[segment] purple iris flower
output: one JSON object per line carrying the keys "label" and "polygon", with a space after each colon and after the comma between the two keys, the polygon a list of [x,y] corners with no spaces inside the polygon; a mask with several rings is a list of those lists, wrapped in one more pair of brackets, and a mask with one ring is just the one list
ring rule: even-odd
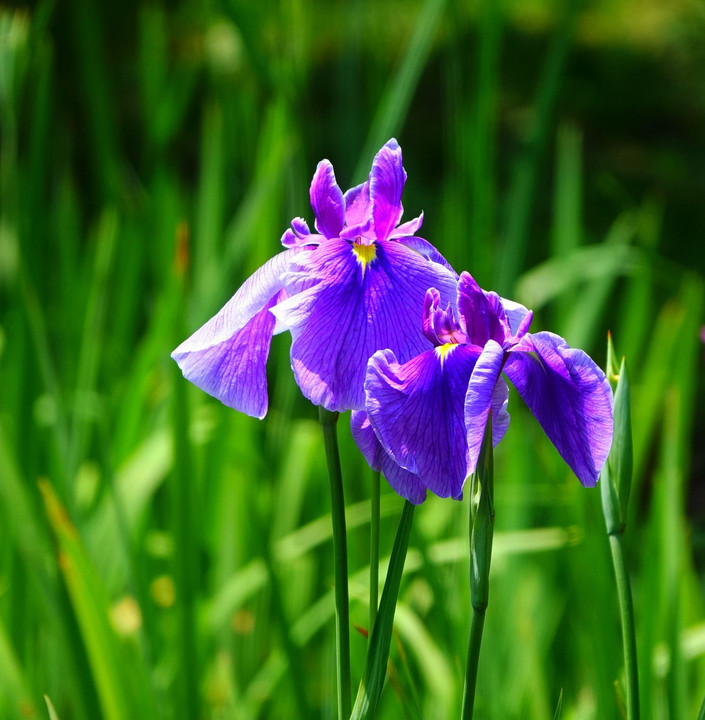
{"label": "purple iris flower", "polygon": [[320,161],[311,183],[310,198],[315,217],[315,234],[303,219],[295,218],[281,239],[285,249],[258,269],[216,315],[171,353],[187,379],[228,406],[262,419],[268,410],[266,363],[273,334],[288,329],[292,333],[291,361],[297,382],[306,398],[331,411],[364,408],[364,375],[368,359],[378,350],[390,347],[403,362],[423,351],[427,342],[418,323],[427,287],[437,287],[445,300],[454,299],[457,275],[432,245],[416,235],[424,216],[399,225],[402,214],[401,196],[406,179],[400,146],[392,138],[376,155],[367,181],[343,193],[337,185],[330,161]]}
{"label": "purple iris flower", "polygon": [[398,493],[417,505],[425,499],[427,489],[442,497],[461,498],[464,481],[475,470],[488,417],[492,410],[493,444],[497,444],[510,424],[506,409],[508,391],[502,371],[519,392],[556,448],[584,486],[594,486],[610,449],[613,430],[612,391],[602,370],[581,350],[571,349],[562,337],[549,332],[528,333],[533,314],[522,306],[482,290],[468,273],[463,273],[458,281],[457,314],[451,305],[443,309],[437,289],[427,291],[423,314],[423,332],[433,346],[408,362],[398,360],[394,352],[388,349],[376,353],[370,358],[366,378],[366,412],[353,412],[352,427],[356,442],[372,467],[390,473],[387,478]]}

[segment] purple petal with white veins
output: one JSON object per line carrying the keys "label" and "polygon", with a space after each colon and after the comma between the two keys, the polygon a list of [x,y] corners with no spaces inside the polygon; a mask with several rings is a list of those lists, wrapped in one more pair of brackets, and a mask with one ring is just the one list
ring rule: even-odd
{"label": "purple petal with white veins", "polygon": [[583,350],[571,349],[560,336],[547,332],[528,334],[507,353],[504,371],[527,404],[556,448],[584,486],[591,487],[595,485],[611,446],[613,432],[612,391],[603,372]]}
{"label": "purple petal with white veins", "polygon": [[390,139],[381,149],[374,158],[370,175],[370,195],[372,202],[375,231],[377,240],[387,240],[399,221],[403,212],[401,201],[402,192],[407,177],[402,164],[402,155],[400,147],[395,139]]}
{"label": "purple petal with white veins", "polygon": [[494,340],[501,345],[510,334],[509,324],[499,296],[492,292],[488,293],[483,291],[469,273],[462,272],[458,284],[458,307],[460,316],[464,321],[466,328],[466,333],[471,343],[483,348],[490,339]]}
{"label": "purple petal with white veins", "polygon": [[422,212],[419,216],[400,225],[394,229],[388,239],[397,239],[409,236],[414,236],[423,223],[424,213]]}
{"label": "purple petal with white veins", "polygon": [[428,350],[405,364],[399,364],[394,354],[389,350],[378,352],[370,359],[365,384],[367,413],[377,436],[385,450],[404,468],[418,475],[424,485],[438,496],[459,498],[468,473],[467,442],[464,418],[464,397],[478,354],[477,348],[455,344],[448,352],[441,352],[443,348]]}
{"label": "purple petal with white veins", "polygon": [[296,379],[304,395],[314,403],[332,411],[364,408],[364,380],[367,361],[377,350],[391,348],[403,362],[428,348],[429,344],[423,334],[420,322],[426,290],[430,287],[438,288],[442,300],[448,302],[455,294],[455,280],[453,274],[442,266],[427,260],[400,244],[391,242],[373,244],[375,258],[363,262],[351,242],[333,239],[311,252],[297,256],[285,278],[286,287],[291,297],[271,310],[292,333],[291,360]]}
{"label": "purple petal with white veins", "polygon": [[268,311],[279,299],[279,293],[243,327],[226,340],[215,346],[182,355],[175,351],[172,355],[179,365],[185,378],[226,405],[246,414],[261,419],[266,415],[268,407],[266,365],[276,318]]}
{"label": "purple petal with white veins", "polygon": [[387,454],[377,438],[373,430],[366,412],[362,411],[352,411],[351,416],[351,433],[359,449],[372,469],[381,472],[392,487],[397,493],[414,504],[420,504],[425,500],[427,491],[418,476],[402,468]]}
{"label": "purple petal with white veins", "polygon": [[345,205],[345,217],[346,225],[350,227],[363,224],[367,219],[372,217],[372,204],[370,196],[369,181],[348,190],[344,195]]}
{"label": "purple petal with white veins", "polygon": [[476,363],[468,384],[464,405],[464,416],[467,435],[469,473],[475,471],[490,410],[493,410],[493,445],[497,444],[507,429],[509,418],[506,408],[508,393],[506,385],[500,378],[504,356],[504,352],[500,345],[493,340],[489,340]]}
{"label": "purple petal with white veins", "polygon": [[428,241],[420,237],[414,236],[397,237],[396,233],[391,237],[396,241],[413,250],[429,260],[440,264],[452,271],[456,278],[458,277],[456,272],[448,262],[436,248]]}
{"label": "purple petal with white veins", "polygon": [[318,165],[310,187],[310,201],[316,217],[315,224],[316,229],[327,238],[337,237],[342,229],[345,221],[345,204],[342,192],[337,184],[332,164],[327,160],[322,160]]}
{"label": "purple petal with white veins", "polygon": [[250,277],[219,312],[173,351],[172,356],[187,379],[225,404],[255,417],[263,417],[267,409],[266,378],[265,367],[272,335],[276,331],[274,315],[268,310],[286,295],[282,276],[290,261],[299,251],[284,251],[267,262]]}

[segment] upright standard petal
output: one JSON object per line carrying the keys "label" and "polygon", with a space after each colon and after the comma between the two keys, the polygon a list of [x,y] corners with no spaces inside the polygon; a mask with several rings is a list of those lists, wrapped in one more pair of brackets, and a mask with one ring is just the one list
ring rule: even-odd
{"label": "upright standard petal", "polygon": [[420,504],[425,500],[427,492],[425,487],[418,476],[402,468],[387,454],[377,438],[371,425],[367,413],[363,411],[352,411],[351,416],[351,433],[359,449],[372,469],[382,473],[393,489],[400,495],[414,504]]}
{"label": "upright standard petal", "polygon": [[377,240],[387,240],[401,218],[403,211],[401,200],[402,193],[407,176],[402,164],[402,156],[401,149],[396,140],[392,138],[383,146],[374,158],[370,175],[370,192],[373,208],[374,224]]}
{"label": "upright standard petal", "polygon": [[492,292],[488,293],[484,292],[468,272],[462,272],[458,284],[458,309],[466,327],[466,333],[471,343],[483,347],[491,339],[502,345],[509,334],[509,324],[499,296]]}
{"label": "upright standard petal", "polygon": [[529,310],[523,305],[517,302],[509,300],[505,298],[500,298],[510,327],[510,331],[512,335],[516,335],[529,312]]}
{"label": "upright standard petal", "polygon": [[475,471],[479,457],[486,424],[491,410],[493,415],[493,445],[497,445],[506,431],[509,421],[506,405],[508,398],[507,386],[500,378],[504,356],[504,351],[496,341],[489,340],[478,360],[471,375],[465,396],[464,415],[467,436],[469,473]]}
{"label": "upright standard petal", "polygon": [[315,226],[318,231],[327,238],[338,237],[343,227],[345,220],[345,204],[342,192],[337,184],[332,164],[327,160],[322,160],[318,165],[310,187],[310,202],[315,214]]}
{"label": "upright standard petal", "polygon": [[542,332],[535,334],[528,334],[507,353],[504,371],[527,404],[556,448],[584,486],[589,487],[596,485],[600,471],[609,453],[613,434],[612,391],[603,372],[585,352],[569,347],[563,338],[549,332]]}
{"label": "upright standard petal", "polygon": [[284,251],[273,258],[255,272],[217,314],[174,350],[172,356],[182,370],[184,377],[225,404],[249,415],[262,418],[267,412],[267,392],[265,367],[272,335],[275,329],[275,319],[269,310],[284,295],[282,275],[295,251]]}
{"label": "upright standard petal", "polygon": [[419,476],[424,486],[440,497],[461,498],[463,485],[468,473],[467,443],[465,430],[463,400],[478,354],[477,349],[469,346],[445,345],[427,351],[404,364],[400,364],[393,353],[387,350],[376,353],[369,361],[365,384],[367,412],[375,432],[383,447],[401,467]]}
{"label": "upright standard petal", "polygon": [[314,403],[331,411],[364,410],[364,379],[368,359],[378,350],[389,348],[404,362],[428,348],[420,323],[426,289],[436,287],[445,303],[455,298],[455,276],[442,266],[427,260],[398,243],[375,243],[369,246],[358,246],[345,240],[331,240],[311,252],[297,256],[285,278],[285,286],[291,297],[271,310],[292,333],[291,360],[296,379],[304,395]]}
{"label": "upright standard petal", "polygon": [[361,225],[372,217],[372,204],[370,194],[369,181],[349,189],[344,195],[345,205],[345,218],[346,226],[353,227]]}

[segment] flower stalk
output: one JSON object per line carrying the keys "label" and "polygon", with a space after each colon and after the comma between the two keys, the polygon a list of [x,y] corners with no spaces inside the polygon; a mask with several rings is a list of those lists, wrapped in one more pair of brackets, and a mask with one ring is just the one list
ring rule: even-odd
{"label": "flower stalk", "polygon": [[470,493],[470,582],[471,602],[473,610],[470,631],[462,716],[462,720],[471,720],[473,714],[480,649],[485,617],[489,596],[489,577],[494,527],[494,512],[493,489],[494,477],[492,436],[492,422],[490,413],[485,430],[476,471],[472,475]]}
{"label": "flower stalk", "polygon": [[395,612],[400,584],[406,557],[413,520],[415,506],[405,500],[395,539],[376,620],[373,628],[365,665],[365,669],[351,717],[351,720],[365,720],[374,716],[381,695],[385,680]]}
{"label": "flower stalk", "polygon": [[369,591],[369,633],[371,637],[377,614],[379,582],[379,546],[380,524],[380,472],[373,470],[371,483],[370,522],[370,568]]}
{"label": "flower stalk", "polygon": [[633,604],[630,583],[626,565],[623,543],[633,464],[629,379],[625,358],[618,367],[611,337],[608,335],[607,376],[614,392],[614,431],[613,442],[609,457],[602,471],[601,486],[602,503],[610,545],[617,587],[624,655],[627,708],[627,720],[636,720],[640,718],[637,654]]}
{"label": "flower stalk", "polygon": [[349,620],[349,603],[345,507],[340,460],[337,438],[337,425],[338,413],[328,411],[319,406],[319,420],[322,428],[329,479],[334,552],[336,624],[337,692],[338,715],[339,720],[345,720],[350,716],[351,698]]}

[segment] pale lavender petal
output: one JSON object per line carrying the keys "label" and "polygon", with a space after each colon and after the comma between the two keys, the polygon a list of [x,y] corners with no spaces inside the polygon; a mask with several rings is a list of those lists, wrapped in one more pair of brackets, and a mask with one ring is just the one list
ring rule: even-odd
{"label": "pale lavender petal", "polygon": [[400,225],[395,229],[389,237],[389,239],[396,239],[409,236],[414,236],[421,226],[424,218],[424,213],[422,212],[419,216]]}
{"label": "pale lavender petal", "polygon": [[265,367],[272,335],[275,330],[275,319],[269,309],[287,294],[283,287],[282,275],[295,252],[284,251],[273,258],[255,272],[217,314],[174,350],[172,356],[187,379],[225,404],[255,417],[264,417],[267,409],[267,393]]}
{"label": "pale lavender petal", "polygon": [[377,350],[388,348],[393,350],[402,361],[407,361],[430,346],[420,327],[425,294],[429,287],[437,288],[443,301],[448,302],[455,294],[455,279],[451,272],[397,243],[376,243],[373,247],[377,257],[366,263],[361,262],[351,243],[343,240],[331,240],[311,252],[298,255],[284,281],[291,297],[271,310],[292,333],[291,360],[296,379],[304,395],[314,403],[332,411],[364,408],[364,380],[367,361]]}
{"label": "pale lavender petal", "polygon": [[425,500],[427,492],[423,484],[418,476],[402,468],[387,454],[377,438],[373,430],[366,412],[362,411],[352,411],[351,416],[351,433],[359,449],[372,469],[381,472],[392,487],[397,493],[414,504],[420,504]]}
{"label": "pale lavender petal", "polygon": [[290,262],[300,251],[286,250],[273,257],[250,276],[220,311],[179,346],[172,355],[182,355],[212,347],[228,339],[254,317],[284,286],[283,274],[288,268]]}
{"label": "pale lavender petal", "polygon": [[430,242],[420,237],[412,236],[397,237],[396,234],[392,236],[396,241],[417,252],[424,257],[432,261],[440,264],[452,271],[457,278],[457,274],[453,268],[437,249]]}
{"label": "pale lavender petal", "polygon": [[489,339],[493,339],[501,346],[510,334],[509,324],[499,296],[494,293],[485,293],[468,272],[462,272],[458,285],[458,307],[460,315],[466,326],[466,333],[471,343],[483,348]]}
{"label": "pale lavender petal", "polygon": [[493,445],[496,446],[504,436],[509,426],[510,420],[510,416],[507,408],[509,396],[509,390],[507,384],[501,376],[497,382],[493,396],[492,403]]}
{"label": "pale lavender petal", "polygon": [[172,356],[179,365],[186,379],[224,404],[248,415],[262,419],[267,414],[268,404],[266,367],[275,321],[274,317],[268,309],[278,301],[278,294],[241,329],[235,332],[231,337],[217,345],[199,351],[182,354],[175,350]]}
{"label": "pale lavender petal", "polygon": [[464,419],[464,397],[478,354],[476,347],[454,345],[445,353],[441,347],[429,350],[404,364],[399,364],[394,354],[388,350],[378,352],[370,360],[365,381],[366,409],[375,432],[383,447],[400,466],[418,475],[424,486],[439,496],[459,498],[468,473],[467,442]]}
{"label": "pale lavender petal", "polygon": [[494,410],[493,415],[493,445],[497,444],[506,430],[508,419],[506,408],[505,384],[503,389],[498,385],[504,357],[504,352],[501,346],[493,340],[489,340],[482,352],[475,366],[468,384],[464,405],[464,414],[467,436],[469,473],[475,471],[490,410]]}
{"label": "pale lavender petal", "polygon": [[345,219],[346,225],[350,227],[360,225],[366,222],[367,218],[372,218],[372,204],[370,196],[369,181],[348,190],[344,195],[345,205]]}
{"label": "pale lavender petal", "polygon": [[506,316],[509,323],[511,334],[516,336],[522,323],[529,312],[527,308],[521,304],[504,298],[500,298],[503,307],[506,313]]}
{"label": "pale lavender petal", "polygon": [[584,351],[570,348],[563,338],[547,331],[534,334],[527,334],[522,341],[508,352],[504,370],[539,422],[549,438],[584,486],[591,487],[596,484],[601,469],[609,453],[613,435],[612,392],[604,373]]}
{"label": "pale lavender petal", "polygon": [[387,240],[401,218],[403,211],[401,200],[402,193],[406,178],[406,174],[403,168],[401,150],[396,140],[391,138],[382,148],[374,158],[370,175],[370,192],[373,208],[373,213],[376,236],[378,240]]}
{"label": "pale lavender petal", "polygon": [[332,164],[327,160],[322,160],[318,165],[310,187],[310,201],[316,217],[315,226],[318,231],[327,238],[333,238],[338,236],[343,227],[345,219],[345,205],[342,192],[337,184]]}

